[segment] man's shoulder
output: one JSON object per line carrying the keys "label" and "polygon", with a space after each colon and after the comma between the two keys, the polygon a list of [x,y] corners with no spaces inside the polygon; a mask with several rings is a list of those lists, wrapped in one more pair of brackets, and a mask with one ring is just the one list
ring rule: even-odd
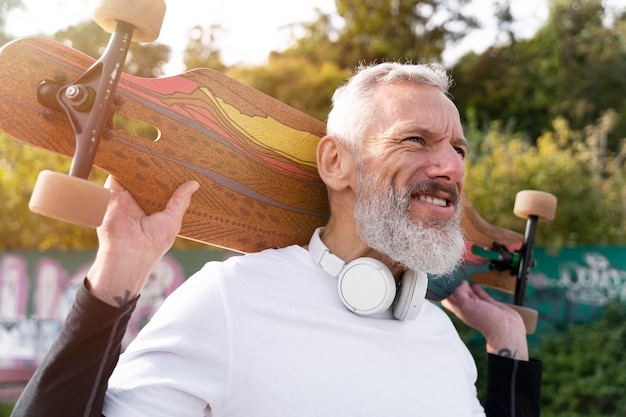
{"label": "man's shoulder", "polygon": [[234,255],[222,263],[225,268],[233,267],[244,268],[262,268],[266,267],[270,268],[280,266],[302,265],[303,261],[307,260],[308,252],[300,246],[293,245],[288,247],[267,249],[259,252],[255,252],[242,255]]}

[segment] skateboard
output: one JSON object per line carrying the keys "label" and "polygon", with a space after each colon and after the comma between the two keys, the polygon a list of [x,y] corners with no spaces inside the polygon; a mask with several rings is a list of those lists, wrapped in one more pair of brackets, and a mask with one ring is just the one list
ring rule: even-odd
{"label": "skateboard", "polygon": [[[202,191],[196,193],[182,224],[180,236],[240,252],[250,252],[293,244],[306,244],[315,228],[324,224],[328,217],[326,189],[316,171],[315,150],[318,140],[326,131],[323,123],[259,92],[214,71],[202,69],[169,78],[144,79],[122,74],[112,106],[92,163],[117,178],[133,195],[147,213],[163,209],[169,196],[183,182],[193,179],[200,183]],[[3,69],[0,84],[0,129],[19,141],[72,157],[77,147],[72,123],[82,132],[88,131],[80,120],[68,122],[68,116],[54,104],[41,103],[41,90],[59,90],[66,82],[73,86],[94,64],[94,60],[68,47],[50,40],[27,38],[6,45],[0,53],[0,64]],[[46,172],[40,196],[33,195],[37,206],[51,201],[60,205],[52,216],[88,226],[98,226],[109,198],[100,194],[101,186],[81,188],[92,166],[89,162],[86,168],[75,169],[84,172],[72,184],[53,185],[57,173]],[[122,112],[126,118],[143,122],[158,129],[158,136],[155,141],[110,125],[112,112]],[[92,147],[91,138],[87,136],[86,145]],[[88,114],[79,112],[77,119]],[[72,168],[78,165],[75,156]]]}
{"label": "skateboard", "polygon": [[[141,78],[122,73],[122,68],[130,40],[148,41],[156,39],[165,10],[162,0],[103,0],[95,12],[96,21],[112,35],[104,55],[97,61],[67,46],[47,39],[27,38],[8,43],[0,51],[0,129],[16,140],[73,158],[69,175],[47,171],[41,173],[31,199],[31,210],[93,228],[99,225],[108,201],[108,190],[87,180],[93,165],[99,167],[115,177],[135,198],[147,213],[162,210],[174,190],[184,182],[192,179],[201,183],[182,222],[180,236],[242,253],[297,244],[306,245],[316,228],[325,224],[329,216],[327,191],[316,170],[316,145],[326,131],[323,123],[221,73],[207,69],[193,70],[177,76],[154,79]],[[477,212],[464,194],[463,226],[469,246],[482,249],[466,257],[466,264],[483,265],[483,273],[472,274],[472,280],[508,292],[523,293],[526,273],[532,262],[533,229],[526,236],[489,224]],[[522,200],[520,213],[530,219],[553,217],[554,207],[531,191]],[[149,127],[152,134],[146,137],[115,123],[117,116]],[[450,288],[428,290],[432,299],[442,298]],[[509,253],[516,260],[507,264]]]}

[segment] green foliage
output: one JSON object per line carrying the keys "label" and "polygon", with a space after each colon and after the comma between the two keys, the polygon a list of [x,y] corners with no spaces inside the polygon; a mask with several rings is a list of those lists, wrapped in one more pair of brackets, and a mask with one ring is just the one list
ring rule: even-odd
{"label": "green foliage", "polygon": [[610,11],[604,8],[601,0],[553,0],[551,4],[549,19],[533,38],[523,41],[513,39],[510,43],[491,47],[481,55],[469,54],[462,58],[452,69],[457,82],[453,92],[463,115],[472,109],[484,127],[494,120],[514,121],[516,129],[536,138],[551,128],[550,124],[556,117],[563,117],[569,121],[573,128],[579,130],[595,122],[606,110],[613,109],[620,114],[620,121],[608,139],[609,149],[616,150],[621,139],[626,136],[626,101],[623,93],[626,89],[626,78],[622,76],[626,71],[626,14],[614,13],[609,20]]}
{"label": "green foliage", "polygon": [[23,8],[23,0],[0,0],[0,46],[12,39],[12,37],[8,35],[4,32],[4,26],[6,19],[7,13],[14,9],[18,9]]}
{"label": "green foliage", "polygon": [[343,63],[348,69],[361,61],[370,62],[390,60],[407,60],[416,62],[439,61],[447,43],[461,38],[478,25],[477,21],[463,12],[463,7],[469,0],[394,0],[374,1],[352,0],[336,0],[337,12],[345,22],[336,46],[342,51]]}
{"label": "green foliage", "polygon": [[190,31],[188,44],[184,52],[183,62],[188,70],[199,68],[210,68],[221,72],[225,72],[227,68],[221,60],[221,52],[214,45],[216,39],[221,28],[219,25],[213,25],[207,29],[200,26],[196,26]]}
{"label": "green foliage", "polygon": [[0,403],[0,417],[9,417],[14,407],[14,405],[12,404],[1,402]]}
{"label": "green foliage", "polygon": [[592,325],[582,324],[569,327],[566,331],[552,335],[542,344],[540,355],[544,363],[544,370],[542,393],[542,415],[547,417],[554,416],[562,417],[619,416],[626,415],[626,398],[623,393],[626,382],[626,305],[617,303],[607,306],[604,316]]}
{"label": "green foliage", "polygon": [[[507,34],[507,42],[494,45],[482,54],[468,53],[452,69],[456,84],[452,91],[465,122],[465,132],[473,147],[467,160],[466,190],[476,208],[490,223],[522,232],[526,223],[512,214],[515,195],[521,189],[539,189],[553,193],[560,199],[555,221],[539,226],[538,239],[541,245],[623,244],[626,240],[626,144],[621,142],[626,135],[626,12],[610,14],[600,0],[550,0],[550,18],[534,37],[520,41],[510,29],[513,20],[507,1],[499,3],[497,17],[500,31]],[[303,35],[285,53],[272,53],[266,66],[229,68],[222,63],[220,50],[214,46],[220,27],[192,29],[184,57],[186,68],[207,67],[217,69],[319,119],[325,121],[332,93],[359,62],[409,60],[416,62],[439,60],[445,47],[471,32],[478,24],[462,10],[469,0],[336,0],[341,22],[321,12],[315,21],[301,24]],[[544,360],[543,415],[560,417],[626,415],[626,401],[623,392],[626,381],[626,306],[610,305],[604,317],[592,325],[575,325],[546,339],[536,356]],[[0,249],[67,249],[96,247],[96,232],[30,213],[27,204],[38,172],[44,168],[67,173],[70,159],[23,145],[0,134]],[[132,44],[126,70],[138,76],[159,77],[171,51],[167,46],[154,44]],[[101,56],[110,36],[93,23],[82,23],[56,34],[56,38],[94,57]],[[458,327],[477,359],[479,372],[485,370],[484,338],[458,321]],[[8,10],[22,5],[22,0],[1,0],[0,5],[0,44],[9,39],[1,30]],[[179,239],[176,248],[202,246]],[[102,184],[105,174],[96,170],[91,178]],[[479,395],[484,398],[484,374],[478,382]],[[0,417],[10,412],[0,405]],[[150,128],[139,126],[140,132]]]}
{"label": "green foliage", "polygon": [[[163,75],[163,66],[169,59],[171,49],[167,46],[161,44],[155,43],[142,44],[133,42],[130,46],[124,69],[124,72],[134,75],[144,77],[157,77]],[[68,44],[73,48],[78,50],[94,58],[100,57],[104,52],[110,38],[111,34],[105,31],[93,21],[89,21],[72,26],[55,34],[55,40]]]}
{"label": "green foliage", "polygon": [[311,22],[306,22],[299,25],[299,29],[305,34],[294,41],[292,46],[283,53],[272,52],[272,55],[284,55],[288,57],[292,57],[301,58],[307,61],[310,65],[319,66],[326,62],[331,62],[338,65],[343,61],[340,49],[336,47],[337,40],[340,36],[340,30],[336,26],[331,15],[322,13],[318,11],[318,15],[317,19]]}
{"label": "green foliage", "polygon": [[478,130],[475,123],[470,123],[466,134],[472,145],[472,155],[467,162],[466,190],[477,210],[490,222],[509,229],[524,231],[525,221],[512,216],[515,194],[522,189],[537,189],[555,194],[559,200],[555,221],[542,223],[537,235],[538,243],[551,246],[593,244],[617,244],[626,240],[625,176],[622,152],[617,156],[602,155],[595,133],[602,128],[610,113],[600,119],[597,125],[589,126],[585,134],[571,130],[567,122],[561,118],[554,120],[553,130],[540,137],[534,146],[520,134],[507,132],[496,122],[487,130]]}
{"label": "green foliage", "polygon": [[[542,417],[582,417],[621,416],[626,415],[626,398],[623,394],[626,381],[626,304],[615,303],[607,306],[603,316],[593,323],[571,325],[563,331],[548,336],[537,346],[532,346],[531,357],[542,360],[544,367],[542,382]],[[451,318],[476,360],[479,373],[477,388],[479,398],[484,399],[486,394],[486,372],[485,339],[478,332],[470,328],[450,314]]]}
{"label": "green foliage", "polygon": [[[473,146],[468,160],[467,191],[478,210],[489,222],[523,232],[524,222],[511,214],[516,191],[523,189],[539,189],[555,193],[559,199],[558,218],[539,227],[539,243],[552,245],[621,243],[625,240],[626,196],[624,165],[626,147],[619,145],[620,125],[626,126],[626,101],[622,98],[626,87],[625,14],[615,14],[611,19],[599,0],[553,0],[548,23],[531,39],[519,42],[509,31],[510,43],[494,47],[480,55],[467,55],[452,71],[458,83],[453,92],[465,118],[466,134]],[[343,24],[321,13],[315,21],[300,25],[306,35],[294,41],[292,49],[270,55],[267,65],[248,68],[226,68],[221,61],[220,51],[213,45],[220,30],[218,26],[192,29],[185,55],[187,68],[208,67],[217,69],[321,120],[325,120],[333,90],[344,81],[358,61],[409,59],[420,61],[438,58],[445,44],[467,34],[477,23],[463,13],[464,0],[439,2],[410,0],[373,2],[368,0],[337,0],[337,9]],[[40,151],[28,150],[3,137],[2,182],[8,196],[2,203],[6,209],[1,231],[3,236],[12,236],[20,230],[28,231],[20,242],[25,247],[70,247],[80,241],[89,246],[94,244],[92,237],[84,241],[72,230],[73,244],[59,242],[59,229],[38,226],[43,219],[31,220],[25,204],[39,167],[65,171],[67,162]],[[93,23],[83,23],[57,33],[56,38],[93,56],[101,55],[110,35]],[[169,55],[169,48],[157,44],[134,45],[126,68],[137,75],[157,76]],[[506,32],[513,20],[507,2],[499,5],[497,16],[501,31]],[[26,168],[13,166],[16,160],[26,161]],[[21,2],[13,0],[6,7],[17,7]],[[445,22],[432,16],[448,16]],[[20,224],[38,224],[23,229]]]}
{"label": "green foliage", "polygon": [[330,99],[335,89],[344,82],[349,75],[351,71],[343,70],[333,63],[329,62],[322,63],[318,66],[310,64],[305,58],[285,56],[274,54],[270,56],[268,65],[248,68],[234,68],[229,71],[228,75],[265,93],[324,122],[330,107]]}
{"label": "green foliage", "polygon": [[336,0],[336,7],[341,21],[327,14],[319,13],[315,21],[299,25],[305,35],[294,41],[293,46],[285,51],[284,55],[302,57],[315,66],[329,61],[343,69],[352,70],[361,62],[401,61],[422,62],[440,61],[442,54],[448,43],[457,41],[479,26],[476,20],[464,12],[464,6],[469,4],[469,0],[385,0],[378,1],[364,0]]}
{"label": "green foliage", "polygon": [[[30,249],[35,250],[84,248],[95,247],[97,242],[94,230],[83,228],[32,213],[27,206],[38,174],[41,170],[48,169],[60,172],[68,172],[70,159],[25,145],[12,139],[4,134],[0,134],[0,188],[2,195],[0,202],[0,212],[4,214],[0,219],[0,250]],[[94,172],[91,178],[100,183],[104,182],[104,174],[100,172]]]}

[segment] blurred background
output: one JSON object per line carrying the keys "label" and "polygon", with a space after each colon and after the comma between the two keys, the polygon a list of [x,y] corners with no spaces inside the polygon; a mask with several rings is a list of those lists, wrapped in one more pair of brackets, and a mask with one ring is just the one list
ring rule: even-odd
{"label": "blurred background", "polygon": [[[456,81],[451,92],[463,119],[466,136],[472,146],[467,162],[466,190],[477,211],[491,223],[523,233],[526,223],[511,214],[516,192],[523,189],[538,189],[557,195],[559,202],[555,221],[541,224],[538,231],[538,270],[532,273],[528,302],[540,310],[540,333],[531,339],[532,354],[544,361],[543,416],[626,416],[626,306],[626,6],[621,1],[583,0],[538,0],[519,2],[508,0],[333,0],[204,2],[183,0],[169,3],[160,39],[150,44],[132,44],[125,71],[142,77],[162,77],[201,67],[213,68],[324,121],[330,104],[330,96],[360,62],[404,61],[444,63]],[[33,367],[58,329],[73,288],[97,246],[95,232],[32,214],[26,207],[37,175],[42,168],[67,172],[70,160],[22,145],[0,132],[0,368],[13,369],[13,381],[0,371],[0,416],[7,414],[19,386],[18,370]],[[0,45],[22,36],[45,36],[67,44],[95,58],[102,53],[110,36],[90,19],[96,1],[0,0]],[[168,281],[156,291],[164,296],[202,260],[222,258],[230,254],[179,239],[159,275]],[[458,324],[481,366],[484,348],[479,336]],[[45,282],[55,295],[37,295],[35,288]],[[92,179],[103,182],[105,173],[95,170]],[[41,314],[42,304],[54,313]]]}

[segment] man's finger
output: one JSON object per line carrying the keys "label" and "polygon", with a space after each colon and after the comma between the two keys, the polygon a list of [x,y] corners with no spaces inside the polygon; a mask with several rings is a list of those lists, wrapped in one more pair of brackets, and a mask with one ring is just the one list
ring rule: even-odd
{"label": "man's finger", "polygon": [[112,191],[116,191],[123,190],[125,189],[117,179],[110,175],[109,175],[106,180],[103,187],[107,188]]}
{"label": "man's finger", "polygon": [[190,204],[193,193],[199,189],[199,183],[196,181],[188,181],[177,188],[168,202],[165,210],[168,211],[175,217],[178,222],[181,222],[183,216]]}

